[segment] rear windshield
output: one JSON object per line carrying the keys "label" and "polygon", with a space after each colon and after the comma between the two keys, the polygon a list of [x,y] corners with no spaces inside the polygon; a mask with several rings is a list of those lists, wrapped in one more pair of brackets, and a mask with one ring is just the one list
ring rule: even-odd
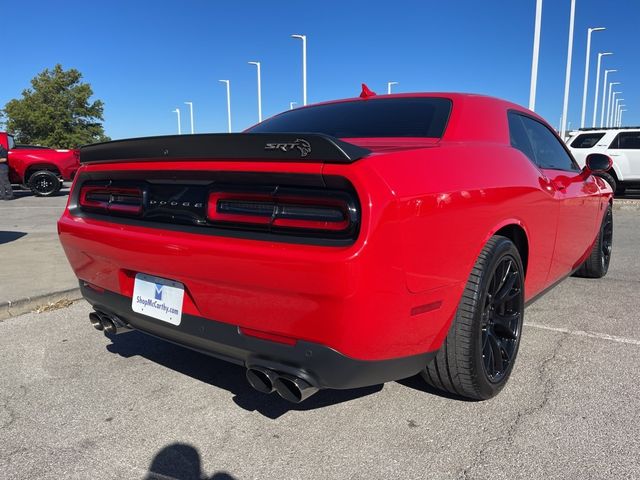
{"label": "rear windshield", "polygon": [[451,109],[452,101],[446,98],[424,97],[422,98],[381,98],[321,105],[303,108],[286,112],[265,121],[247,131],[254,133],[299,132],[310,133],[321,133],[340,138],[403,137],[421,137],[442,138]]}
{"label": "rear windshield", "polygon": [[597,144],[597,142],[606,134],[603,132],[601,133],[595,133],[581,134],[576,137],[571,144],[571,148],[591,148]]}

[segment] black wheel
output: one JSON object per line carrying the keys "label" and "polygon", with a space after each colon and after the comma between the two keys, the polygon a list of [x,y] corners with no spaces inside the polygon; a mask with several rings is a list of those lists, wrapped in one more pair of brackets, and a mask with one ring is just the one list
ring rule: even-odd
{"label": "black wheel", "polygon": [[53,172],[45,170],[41,170],[34,173],[30,176],[27,184],[30,190],[37,196],[45,197],[54,195],[59,192],[62,186],[62,183],[56,174]]}
{"label": "black wheel", "polygon": [[616,180],[613,176],[608,173],[597,173],[596,176],[598,176],[607,182],[611,187],[613,191],[613,192],[617,193],[618,186]]}
{"label": "black wheel", "polygon": [[483,400],[495,396],[505,385],[511,373],[518,351],[524,317],[524,274],[522,262],[516,246],[507,237],[495,236],[490,239],[477,260],[469,278],[448,335],[435,358],[421,373],[424,379],[434,387],[457,395],[476,400]]}
{"label": "black wheel", "polygon": [[586,278],[599,278],[603,277],[607,274],[612,254],[613,236],[613,215],[611,205],[609,205],[602,222],[598,236],[589,256],[586,260],[575,273],[574,276]]}

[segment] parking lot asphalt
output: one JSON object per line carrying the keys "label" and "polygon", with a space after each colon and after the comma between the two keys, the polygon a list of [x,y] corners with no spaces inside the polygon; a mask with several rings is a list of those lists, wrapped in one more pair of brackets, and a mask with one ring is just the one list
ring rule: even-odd
{"label": "parking lot asphalt", "polygon": [[510,382],[500,395],[486,402],[466,402],[432,391],[419,377],[351,391],[322,391],[299,406],[253,391],[245,381],[243,369],[136,332],[125,333],[111,340],[91,328],[87,318],[90,308],[83,300],[60,310],[11,318],[0,322],[0,479],[114,479],[314,479],[563,478],[640,478],[640,314],[640,255],[636,252],[640,230],[640,211],[615,211],[615,251],[608,276],[601,280],[570,278],[527,309],[521,350]]}
{"label": "parking lot asphalt", "polygon": [[[15,199],[8,202],[0,201],[0,320],[5,312],[3,306],[10,302],[23,302],[27,311],[39,301],[45,302],[52,293],[67,291],[78,287],[78,283],[67,261],[57,237],[56,223],[66,206],[68,189],[62,189],[59,195],[49,198],[39,198],[26,191],[17,191]],[[33,299],[35,303],[23,301]]]}

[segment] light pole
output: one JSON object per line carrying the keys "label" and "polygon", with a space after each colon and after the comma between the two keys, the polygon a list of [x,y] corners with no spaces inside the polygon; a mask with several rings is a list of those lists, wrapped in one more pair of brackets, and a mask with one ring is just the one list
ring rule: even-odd
{"label": "light pole", "polygon": [[[618,128],[620,127],[620,113],[622,110],[626,105],[621,103],[618,106],[615,119],[614,126]],[[623,101],[624,99],[620,100]]]}
{"label": "light pole", "polygon": [[614,124],[616,120],[617,122],[617,114],[619,107],[620,102],[624,101],[624,98],[619,98],[615,100],[615,108],[612,108],[611,115],[611,117],[608,122],[608,127],[614,127],[615,125]]}
{"label": "light pole", "polygon": [[610,115],[613,111],[614,106],[616,102],[616,96],[620,94],[622,92],[612,92],[611,102],[609,106],[612,108],[608,108],[607,114],[607,118],[605,120],[605,127],[609,127],[610,119]]}
{"label": "light pole", "polygon": [[177,108],[171,112],[177,114],[177,119],[178,135],[181,135],[181,117],[180,110],[181,109]]}
{"label": "light pole", "polygon": [[290,110],[292,110],[297,103],[298,102],[290,102]]}
{"label": "light pole", "polygon": [[581,128],[584,128],[585,124],[586,110],[586,106],[588,86],[590,60],[591,40],[591,36],[593,32],[598,31],[602,31],[606,29],[603,27],[591,27],[593,28],[588,28],[587,35],[586,57],[585,68],[584,84],[583,91],[582,110],[581,117]]}
{"label": "light pole", "polygon": [[618,124],[619,123],[618,127],[621,127],[623,124],[622,120],[623,116],[623,113],[627,111],[627,109],[621,109],[620,111],[619,120]]}
{"label": "light pole", "polygon": [[604,77],[603,85],[602,100],[602,105],[600,123],[600,127],[604,127],[603,123],[605,108],[605,102],[607,98],[607,85],[608,74],[611,73],[617,72],[617,69],[608,69],[610,70],[605,70]]}
{"label": "light pole", "polygon": [[[612,96],[612,87],[615,85],[619,85],[622,83],[620,82],[610,82],[609,85],[609,89],[607,106],[607,110],[606,119],[601,118],[601,122],[600,126],[601,128],[606,126],[604,122],[608,122],[610,112]],[[604,106],[603,104],[603,109],[602,114],[604,114]],[[615,100],[615,95],[613,97]]]}
{"label": "light pole", "polygon": [[258,116],[259,122],[262,122],[262,112],[261,89],[261,66],[260,62],[255,61],[251,61],[247,63],[257,66],[257,80],[258,102]]}
{"label": "light pole", "polygon": [[391,89],[393,85],[396,85],[400,83],[398,82],[387,82],[387,94],[391,94]]}
{"label": "light pole", "polygon": [[602,52],[598,54],[597,69],[597,74],[595,91],[594,106],[592,125],[593,129],[596,127],[596,123],[598,102],[599,88],[600,75],[601,63],[602,57],[608,55],[612,55],[612,52]]}
{"label": "light pole", "polygon": [[191,130],[191,134],[194,134],[194,126],[193,107],[193,103],[191,102],[184,102],[185,104],[189,105],[190,111],[190,120]]}
{"label": "light pole", "polygon": [[293,38],[302,39],[302,47],[303,51],[302,56],[303,80],[303,105],[306,106],[307,104],[307,39],[306,35],[295,34],[290,36]]}
{"label": "light pole", "polygon": [[227,106],[228,128],[228,133],[231,133],[232,129],[231,124],[231,112],[230,91],[230,81],[228,80],[218,80],[221,82],[226,84],[227,102]]}
{"label": "light pole", "polygon": [[542,0],[536,0],[536,10],[534,36],[532,63],[530,87],[529,109],[533,111],[535,110],[536,91],[539,55],[541,27],[542,9]]}
{"label": "light pole", "polygon": [[567,119],[569,95],[570,82],[572,59],[574,29],[575,13],[575,0],[571,0],[570,17],[569,35],[567,57],[565,80],[565,84],[563,106],[563,119],[560,136],[563,140],[565,137]]}

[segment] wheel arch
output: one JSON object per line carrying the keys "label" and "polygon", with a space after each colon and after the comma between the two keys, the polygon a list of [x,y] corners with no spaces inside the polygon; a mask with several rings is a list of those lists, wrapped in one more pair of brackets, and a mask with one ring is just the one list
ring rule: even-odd
{"label": "wheel arch", "polygon": [[526,228],[521,221],[515,219],[511,219],[503,222],[496,226],[488,236],[485,239],[483,246],[494,236],[503,236],[511,240],[518,250],[523,264],[525,278],[526,278],[529,258],[529,236]]}
{"label": "wheel arch", "polygon": [[58,176],[62,175],[57,166],[53,164],[45,163],[39,163],[33,164],[28,166],[25,171],[23,183],[27,184],[31,176],[35,173],[42,170],[49,171],[56,174]]}

